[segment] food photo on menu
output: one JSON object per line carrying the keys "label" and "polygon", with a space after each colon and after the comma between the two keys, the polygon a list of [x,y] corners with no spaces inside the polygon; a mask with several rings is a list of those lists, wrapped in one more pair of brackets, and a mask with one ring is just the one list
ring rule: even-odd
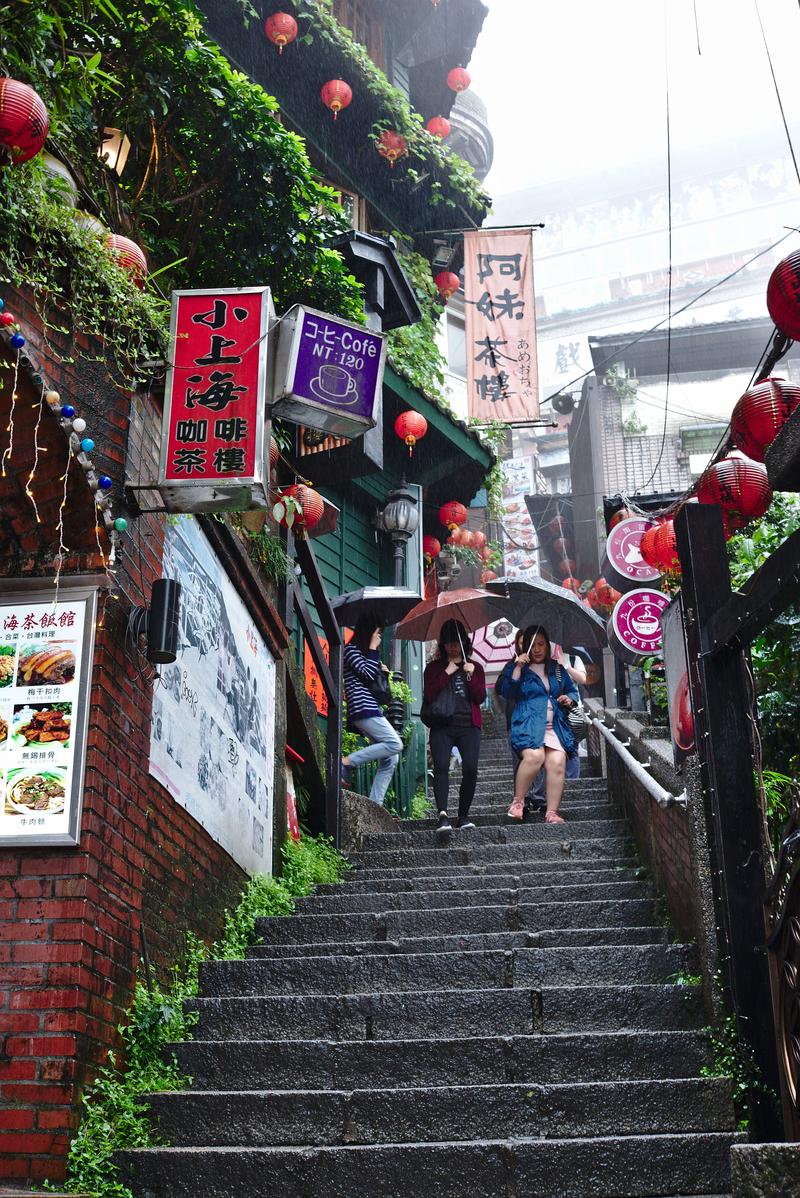
{"label": "food photo on menu", "polygon": [[16,705],[13,710],[11,742],[14,747],[20,748],[49,746],[68,748],[70,742],[72,703],[67,703]]}
{"label": "food photo on menu", "polygon": [[0,643],[0,689],[13,685],[16,648],[14,645]]}
{"label": "food photo on menu", "polygon": [[42,645],[34,643],[23,647],[20,651],[17,675],[17,687],[51,686],[66,685],[74,680],[76,661],[74,651],[69,644],[53,642]]}
{"label": "food photo on menu", "polygon": [[9,712],[3,708],[0,708],[0,748],[5,747],[7,741],[9,726],[8,722],[9,716]]}
{"label": "food photo on menu", "polygon": [[8,815],[24,816],[61,814],[64,810],[66,799],[66,772],[62,769],[44,769],[36,771],[29,767],[21,767],[8,770],[5,790],[4,813]]}

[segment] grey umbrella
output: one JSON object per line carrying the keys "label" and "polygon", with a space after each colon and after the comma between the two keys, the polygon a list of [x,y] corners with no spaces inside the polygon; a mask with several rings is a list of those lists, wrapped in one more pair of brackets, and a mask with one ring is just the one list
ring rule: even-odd
{"label": "grey umbrella", "polygon": [[524,581],[501,578],[486,584],[486,589],[507,599],[506,616],[521,628],[531,624],[541,624],[553,641],[565,646],[575,645],[604,647],[607,643],[605,623],[598,615],[586,607],[576,595],[562,587],[540,579]]}
{"label": "grey umbrella", "polygon": [[377,625],[386,626],[393,625],[399,621],[421,601],[421,597],[408,587],[367,586],[332,599],[331,604],[338,623],[343,626],[352,626],[362,614],[368,614],[374,617]]}

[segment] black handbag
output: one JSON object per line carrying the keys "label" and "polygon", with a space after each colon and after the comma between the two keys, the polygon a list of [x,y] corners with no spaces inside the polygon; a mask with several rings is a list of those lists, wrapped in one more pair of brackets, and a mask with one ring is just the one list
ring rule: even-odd
{"label": "black handbag", "polygon": [[372,696],[380,706],[385,706],[391,701],[390,678],[389,673],[380,668],[376,678],[364,683]]}
{"label": "black handbag", "polygon": [[430,728],[442,726],[449,722],[455,712],[456,706],[456,697],[448,679],[447,684],[432,702],[423,701],[420,712],[420,721]]}

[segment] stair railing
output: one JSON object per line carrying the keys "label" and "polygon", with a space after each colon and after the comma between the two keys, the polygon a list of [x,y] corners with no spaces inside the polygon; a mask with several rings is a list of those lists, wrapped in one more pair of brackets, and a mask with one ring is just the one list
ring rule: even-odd
{"label": "stair railing", "polygon": [[595,717],[590,722],[596,727],[607,743],[618,755],[630,772],[661,808],[680,807],[685,809],[689,803],[686,789],[679,795],[675,795],[665,789],[647,772],[650,767],[650,761],[645,763],[638,761],[610,727]]}

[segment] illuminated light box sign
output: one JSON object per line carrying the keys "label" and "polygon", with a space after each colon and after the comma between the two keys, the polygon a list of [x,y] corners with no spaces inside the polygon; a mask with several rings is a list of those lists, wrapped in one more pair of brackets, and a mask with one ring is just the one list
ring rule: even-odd
{"label": "illuminated light box sign", "polygon": [[265,446],[264,425],[268,384],[269,350],[268,335],[274,316],[269,288],[214,289],[174,292],[172,297],[171,356],[166,379],[161,454],[158,484],[168,511],[193,512],[268,507],[269,463],[264,461]]}
{"label": "illuminated light box sign", "polygon": [[607,624],[608,643],[615,655],[629,664],[637,664],[642,658],[650,656],[661,656],[662,646],[661,617],[670,600],[664,593],[646,587],[632,590],[622,596],[615,606]]}
{"label": "illuminated light box sign", "polygon": [[334,435],[352,438],[360,435],[376,425],[375,410],[383,379],[385,359],[385,337],[353,323],[298,305],[288,312],[279,324],[272,414]]}
{"label": "illuminated light box sign", "polygon": [[624,593],[641,586],[657,582],[661,575],[660,571],[647,563],[641,553],[641,540],[646,530],[654,526],[654,522],[643,518],[636,517],[619,521],[608,535],[602,570],[603,577],[616,589]]}
{"label": "illuminated light box sign", "polygon": [[35,845],[75,846],[79,843],[83,790],[86,732],[96,609],[96,590],[62,583],[56,603],[54,590],[31,590],[29,584],[11,582],[0,593],[0,845],[23,847]]}

